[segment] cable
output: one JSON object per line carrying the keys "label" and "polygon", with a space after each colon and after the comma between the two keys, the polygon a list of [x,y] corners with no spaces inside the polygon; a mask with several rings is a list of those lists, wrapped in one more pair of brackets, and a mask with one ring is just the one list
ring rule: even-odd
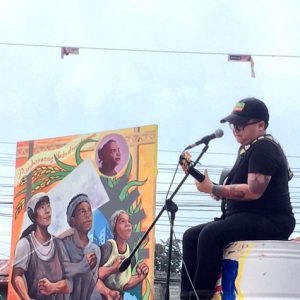
{"label": "cable", "polygon": [[[68,46],[68,47],[72,48],[76,48],[88,50],[109,51],[135,52],[152,53],[175,54],[180,54],[203,55],[209,55],[220,56],[229,55],[229,53],[221,52],[212,52],[198,51],[176,50],[172,50],[168,49],[164,50],[158,49],[149,49],[127,48],[123,48],[103,47],[81,46]],[[5,46],[31,47],[57,48],[62,48],[67,46],[43,44],[23,43],[0,42],[0,45]],[[253,57],[263,57],[284,58],[300,58],[300,55],[275,54],[251,54],[247,53],[247,55],[251,55]]]}
{"label": "cable", "polygon": [[[0,144],[9,144],[14,145],[17,143],[15,142],[1,141],[0,140]],[[1,46],[1,42],[0,44]]]}

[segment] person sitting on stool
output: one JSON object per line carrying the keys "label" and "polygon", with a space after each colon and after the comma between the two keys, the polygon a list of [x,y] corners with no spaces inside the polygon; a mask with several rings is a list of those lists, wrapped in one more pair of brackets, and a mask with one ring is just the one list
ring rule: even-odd
{"label": "person sitting on stool", "polygon": [[[195,290],[199,299],[211,299],[214,293],[214,288],[219,274],[222,261],[223,248],[229,243],[242,240],[287,240],[295,228],[295,220],[291,205],[288,185],[291,175],[286,158],[281,147],[272,136],[266,134],[269,120],[268,110],[264,102],[255,98],[246,98],[238,102],[230,115],[221,120],[221,123],[228,122],[232,129],[234,137],[240,145],[238,157],[232,169],[228,175],[225,185],[216,185],[210,179],[206,169],[204,172],[205,178],[202,182],[196,181],[196,187],[200,192],[211,194],[215,200],[225,198],[222,217],[208,223],[195,226],[185,232],[183,238],[183,258],[184,264],[182,269],[181,292],[181,299],[196,299]],[[187,167],[183,166],[184,171],[187,172]]]}

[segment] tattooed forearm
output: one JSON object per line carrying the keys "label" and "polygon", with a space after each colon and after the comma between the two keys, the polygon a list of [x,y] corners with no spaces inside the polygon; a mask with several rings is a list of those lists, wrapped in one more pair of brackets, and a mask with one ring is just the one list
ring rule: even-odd
{"label": "tattooed forearm", "polygon": [[233,199],[244,199],[246,195],[245,189],[243,185],[214,185],[212,188],[212,194],[219,197]]}
{"label": "tattooed forearm", "polygon": [[271,177],[272,176],[269,176],[257,173],[251,173],[248,175],[248,179],[249,191],[252,193],[258,194],[262,195],[266,189],[270,181]]}
{"label": "tattooed forearm", "polygon": [[255,200],[260,198],[265,191],[271,179],[271,176],[267,176],[262,174],[254,173],[248,173],[248,180],[247,184],[220,185],[214,185],[212,188],[212,194],[219,197],[231,199],[242,200]]}

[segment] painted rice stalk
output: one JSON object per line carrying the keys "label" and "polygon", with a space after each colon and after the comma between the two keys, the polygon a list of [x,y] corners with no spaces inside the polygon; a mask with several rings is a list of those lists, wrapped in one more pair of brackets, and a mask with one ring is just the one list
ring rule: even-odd
{"label": "painted rice stalk", "polygon": [[[40,180],[38,181],[37,181],[33,183],[31,188],[33,189],[31,190],[35,190],[35,191],[40,189],[42,185],[43,187],[44,183],[44,180]],[[22,194],[27,192],[27,188],[25,188],[23,189],[16,194],[15,198],[21,195]]]}
{"label": "painted rice stalk", "polygon": [[[39,179],[39,177],[42,177],[48,175],[53,175],[60,171],[61,171],[61,169],[55,166],[39,166],[33,170],[32,173],[32,181],[35,181]],[[20,186],[21,186],[27,183],[27,176],[24,176],[20,182]]]}

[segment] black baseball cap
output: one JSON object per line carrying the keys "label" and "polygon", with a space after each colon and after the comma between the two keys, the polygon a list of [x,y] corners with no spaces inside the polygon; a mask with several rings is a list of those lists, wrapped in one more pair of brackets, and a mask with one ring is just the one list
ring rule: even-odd
{"label": "black baseball cap", "polygon": [[242,125],[246,124],[247,123],[252,119],[260,121],[264,121],[266,125],[266,127],[268,126],[269,116],[268,109],[264,102],[258,99],[254,98],[246,98],[241,100],[235,105],[235,106],[231,114],[224,118],[219,122],[223,123],[228,122],[233,124]]}

